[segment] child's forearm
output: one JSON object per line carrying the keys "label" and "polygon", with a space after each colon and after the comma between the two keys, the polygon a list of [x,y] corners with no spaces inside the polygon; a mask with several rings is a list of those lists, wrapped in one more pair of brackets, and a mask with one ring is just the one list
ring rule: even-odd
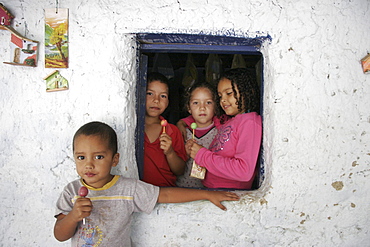
{"label": "child's forearm", "polygon": [[193,189],[178,188],[174,187],[168,188],[161,187],[158,198],[158,203],[177,203],[194,201],[199,200],[208,200],[221,209],[226,210],[225,206],[220,203],[223,201],[236,201],[240,199],[238,195],[232,192],[220,191],[212,191]]}
{"label": "child's forearm", "polygon": [[187,123],[181,119],[176,123],[176,125],[180,130],[180,128],[184,128],[187,127]]}
{"label": "child's forearm", "polygon": [[166,158],[170,168],[173,173],[177,176],[181,175],[184,173],[185,169],[185,161],[180,158],[176,153],[177,152],[173,151],[166,155]]}
{"label": "child's forearm", "polygon": [[158,203],[178,203],[195,201],[200,200],[205,200],[209,199],[208,194],[206,193],[210,192],[205,190],[191,189],[172,187],[161,187],[158,199]]}
{"label": "child's forearm", "polygon": [[176,125],[178,129],[179,129],[184,140],[185,142],[186,138],[186,129],[187,125],[183,120],[179,120]]}
{"label": "child's forearm", "polygon": [[59,241],[65,241],[71,238],[75,233],[78,223],[79,222],[74,221],[69,215],[65,215],[61,214],[57,217],[57,220],[54,227],[54,234],[55,238]]}

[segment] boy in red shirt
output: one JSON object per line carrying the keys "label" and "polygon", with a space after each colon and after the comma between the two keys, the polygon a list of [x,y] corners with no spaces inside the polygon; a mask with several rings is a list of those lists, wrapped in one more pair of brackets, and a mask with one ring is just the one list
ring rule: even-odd
{"label": "boy in red shirt", "polygon": [[157,73],[152,73],[148,75],[146,98],[145,134],[144,149],[144,166],[143,181],[158,186],[172,187],[176,185],[177,176],[184,174],[185,164],[187,158],[183,138],[180,131],[176,126],[168,123],[164,129],[160,122],[165,119],[161,115],[165,110],[169,103],[169,90],[167,78],[161,74]]}

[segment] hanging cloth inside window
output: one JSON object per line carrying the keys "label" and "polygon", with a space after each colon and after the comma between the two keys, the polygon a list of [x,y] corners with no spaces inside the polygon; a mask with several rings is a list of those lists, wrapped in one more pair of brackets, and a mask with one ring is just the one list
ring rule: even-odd
{"label": "hanging cloth inside window", "polygon": [[187,56],[187,58],[185,70],[183,77],[182,83],[185,88],[186,89],[193,85],[196,81],[197,83],[198,76],[197,69],[193,61],[193,58],[191,54],[189,53]]}
{"label": "hanging cloth inside window", "polygon": [[169,56],[167,55],[169,54],[161,53],[156,53],[154,59],[152,72],[157,72],[162,74],[168,78],[166,79],[170,79],[174,77],[174,70]]}
{"label": "hanging cloth inside window", "polygon": [[232,69],[239,68],[247,68],[246,63],[242,55],[243,54],[235,54],[233,57],[232,63],[232,67],[231,67]]}
{"label": "hanging cloth inside window", "polygon": [[217,81],[219,78],[222,72],[222,61],[219,57],[218,54],[210,54],[207,60],[205,65],[206,75],[206,81],[214,85],[217,85]]}

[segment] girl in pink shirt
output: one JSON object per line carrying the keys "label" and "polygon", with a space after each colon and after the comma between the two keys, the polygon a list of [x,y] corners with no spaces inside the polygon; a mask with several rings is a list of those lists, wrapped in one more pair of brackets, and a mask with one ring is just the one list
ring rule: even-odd
{"label": "girl in pink shirt", "polygon": [[222,120],[217,134],[208,149],[198,144],[192,139],[188,140],[188,145],[190,145],[190,157],[194,159],[197,164],[207,169],[206,177],[203,181],[203,185],[209,188],[251,189],[256,172],[256,168],[262,137],[262,123],[261,116],[257,113],[259,108],[259,89],[254,75],[248,69],[232,69],[225,73],[219,81],[217,89],[219,105],[225,114],[231,118]]}

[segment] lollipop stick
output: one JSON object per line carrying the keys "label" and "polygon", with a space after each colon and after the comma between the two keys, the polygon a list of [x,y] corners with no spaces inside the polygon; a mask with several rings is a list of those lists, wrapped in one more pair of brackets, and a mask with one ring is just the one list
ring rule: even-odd
{"label": "lollipop stick", "polygon": [[[80,188],[78,192],[79,196],[83,197],[84,199],[85,195],[86,197],[88,193],[88,189],[84,186],[80,187]],[[86,222],[85,218],[83,218],[82,223],[84,226]]]}

